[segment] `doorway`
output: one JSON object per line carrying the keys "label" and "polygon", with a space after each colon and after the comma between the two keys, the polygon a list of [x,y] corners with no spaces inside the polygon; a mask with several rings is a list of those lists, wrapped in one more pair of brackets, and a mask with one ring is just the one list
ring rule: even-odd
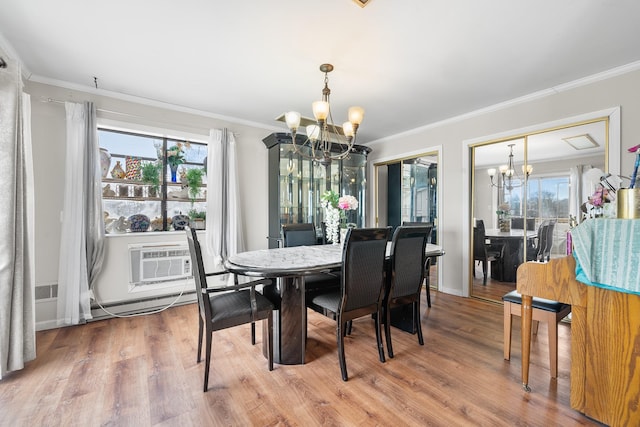
{"label": "doorway", "polygon": [[[440,146],[427,151],[407,154],[395,158],[380,160],[374,164],[374,208],[375,227],[383,227],[390,226],[394,228],[407,222],[431,223],[433,227],[429,243],[439,245],[440,239],[440,229],[439,225],[441,216],[439,199],[440,179],[441,174],[440,161]],[[440,266],[443,260],[437,259],[432,266],[430,272],[430,287],[434,289],[440,288],[442,270]]]}

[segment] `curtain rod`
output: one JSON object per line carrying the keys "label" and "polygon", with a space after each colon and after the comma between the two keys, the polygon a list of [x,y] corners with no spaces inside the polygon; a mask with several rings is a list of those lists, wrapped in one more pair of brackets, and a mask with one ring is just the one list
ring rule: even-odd
{"label": "curtain rod", "polygon": [[[199,128],[177,123],[172,123],[164,121],[156,121],[147,117],[138,115],[99,108],[96,108],[96,111],[104,113],[118,115],[128,117],[141,119],[152,122],[152,123],[161,124],[166,128],[166,125],[183,127],[194,131],[198,131],[197,133],[208,137],[210,129],[206,128]],[[44,103],[48,103],[65,104],[66,101],[59,100],[49,97],[40,97],[40,101]],[[232,132],[235,138],[239,135],[235,132]],[[69,102],[76,102],[78,101],[67,101]]]}

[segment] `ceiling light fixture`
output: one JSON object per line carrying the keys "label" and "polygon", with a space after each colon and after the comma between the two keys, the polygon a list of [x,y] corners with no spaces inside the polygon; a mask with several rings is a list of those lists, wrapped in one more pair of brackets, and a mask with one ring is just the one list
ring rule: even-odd
{"label": "ceiling light fixture", "polygon": [[[348,109],[348,121],[341,126],[334,125],[330,105],[330,90],[328,86],[328,73],[332,71],[334,67],[330,64],[322,64],[319,70],[325,74],[321,101],[312,102],[312,108],[315,120],[302,117],[300,113],[294,111],[290,111],[280,116],[275,120],[285,121],[291,133],[294,151],[304,157],[311,159],[320,164],[328,165],[333,160],[343,159],[349,155],[355,143],[357,131],[363,119],[365,109],[355,106]],[[296,137],[301,124],[306,126],[306,139]]]}
{"label": "ceiling light fixture", "polygon": [[[530,176],[533,170],[533,166],[529,164],[525,165],[522,165],[521,169],[523,175],[520,175],[516,172],[513,159],[514,158],[513,151],[514,144],[509,144],[510,152],[508,159],[508,164],[499,166],[498,169],[502,177],[502,185],[499,181],[494,183],[494,177],[496,174],[496,168],[489,168],[487,171],[491,181],[491,185],[500,188],[505,188],[510,191],[514,188],[522,186]],[[514,178],[519,180],[519,182],[515,183],[513,181]]]}
{"label": "ceiling light fixture", "polygon": [[360,6],[362,8],[363,8],[371,1],[369,0],[354,0],[354,2]]}
{"label": "ceiling light fixture", "polygon": [[598,147],[599,146],[593,139],[589,134],[582,134],[584,135],[579,135],[571,137],[563,138],[565,142],[576,150],[580,150]]}

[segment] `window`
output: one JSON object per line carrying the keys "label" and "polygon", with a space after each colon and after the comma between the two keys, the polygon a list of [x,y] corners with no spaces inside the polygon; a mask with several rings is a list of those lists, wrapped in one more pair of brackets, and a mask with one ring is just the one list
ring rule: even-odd
{"label": "window", "polygon": [[[106,213],[107,232],[142,231],[146,230],[129,228],[125,230],[117,220],[122,217],[128,220],[134,215],[141,214],[149,218],[150,224],[149,231],[166,231],[173,230],[172,222],[176,215],[187,215],[195,228],[203,228],[203,222],[196,219],[203,219],[206,206],[206,171],[207,145],[201,141],[185,140],[103,128],[98,128],[98,135],[101,149],[102,173],[103,209]],[[118,224],[119,228],[109,227],[111,223]],[[187,220],[178,216],[177,220]]]}
{"label": "window", "polygon": [[[532,218],[553,219],[564,218],[568,219],[569,215],[569,184],[570,180],[569,176],[551,176],[545,177],[528,178],[527,186],[527,217]],[[504,201],[511,206],[511,216],[524,216],[524,207],[522,201],[523,197],[521,183],[519,180],[514,180],[514,187],[511,191],[505,189]]]}

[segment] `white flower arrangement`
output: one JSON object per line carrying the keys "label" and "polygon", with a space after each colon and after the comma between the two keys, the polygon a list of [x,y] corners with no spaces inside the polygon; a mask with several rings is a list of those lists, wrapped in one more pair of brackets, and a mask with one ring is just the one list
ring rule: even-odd
{"label": "white flower arrangement", "polygon": [[342,220],[346,218],[345,211],[358,209],[359,203],[355,197],[350,195],[339,197],[337,193],[333,191],[327,191],[322,196],[323,206],[325,209],[325,222],[326,226],[327,240],[333,243],[338,243],[340,235],[340,225]]}

